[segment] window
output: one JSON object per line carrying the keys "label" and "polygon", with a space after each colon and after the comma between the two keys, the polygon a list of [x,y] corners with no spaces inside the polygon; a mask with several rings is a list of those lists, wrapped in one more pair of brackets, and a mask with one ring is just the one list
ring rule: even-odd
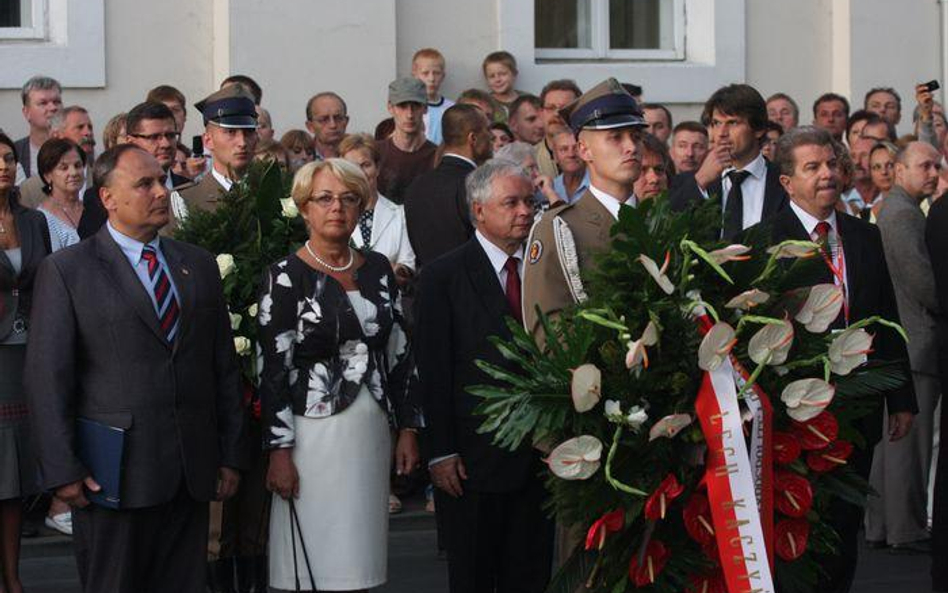
{"label": "window", "polygon": [[0,0],[0,39],[43,39],[45,35],[45,20],[44,16],[45,0]]}
{"label": "window", "polygon": [[534,0],[534,25],[536,57],[541,60],[684,60],[684,0]]}

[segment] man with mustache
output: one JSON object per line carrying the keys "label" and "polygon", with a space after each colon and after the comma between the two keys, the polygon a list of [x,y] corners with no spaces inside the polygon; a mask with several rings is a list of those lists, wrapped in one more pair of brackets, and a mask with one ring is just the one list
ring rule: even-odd
{"label": "man with mustache", "polygon": [[184,187],[179,190],[188,210],[214,210],[223,192],[229,191],[234,181],[243,176],[252,161],[257,141],[257,114],[253,96],[240,83],[224,87],[194,105],[202,113],[205,126],[203,141],[212,158],[212,168],[199,183]]}
{"label": "man with mustache", "polygon": [[[89,186],[88,181],[91,177],[92,164],[94,160],[95,141],[92,122],[87,110],[83,107],[75,105],[64,108],[49,117],[49,138],[61,138],[70,140],[76,143],[86,154],[86,184],[83,191]],[[20,187],[20,203],[35,209],[46,196],[42,191],[43,181],[39,175],[34,175],[22,183]]]}

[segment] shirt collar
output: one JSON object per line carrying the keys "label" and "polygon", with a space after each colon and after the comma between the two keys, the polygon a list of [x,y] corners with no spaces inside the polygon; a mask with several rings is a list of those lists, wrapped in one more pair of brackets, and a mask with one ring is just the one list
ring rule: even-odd
{"label": "shirt collar", "polygon": [[637,199],[633,193],[626,201],[621,202],[616,198],[597,188],[590,183],[587,188],[593,195],[610,213],[618,221],[619,208],[622,203],[635,207],[637,204]]}
{"label": "shirt collar", "polygon": [[445,152],[443,156],[445,157],[450,156],[464,161],[472,166],[476,168],[477,164],[471,159],[467,157],[451,152]]}
{"label": "shirt collar", "polygon": [[[762,153],[758,153],[757,157],[750,162],[744,167],[741,170],[748,172],[753,177],[759,180],[765,177],[767,168],[766,161]],[[729,172],[737,170],[735,167],[728,167],[722,172],[722,177],[726,177]]]}
{"label": "shirt collar", "polygon": [[153,247],[157,252],[160,248],[159,243],[160,238],[157,234],[154,239],[146,244],[141,242],[126,235],[117,230],[107,220],[106,225],[107,229],[113,239],[118,245],[127,259],[135,265],[140,262],[143,249],[147,245]]}
{"label": "shirt collar", "polygon": [[518,260],[518,265],[523,259],[523,246],[521,245],[513,255],[509,255],[492,242],[477,229],[475,233],[476,238],[487,255],[493,269],[498,276],[504,268],[508,259],[512,257]]}
{"label": "shirt collar", "polygon": [[226,177],[220,173],[212,165],[211,172],[215,180],[223,187],[225,191],[230,191],[233,181]]}
{"label": "shirt collar", "polygon": [[[818,223],[823,221],[813,216],[792,201],[790,201],[790,206],[804,227],[808,235],[812,236]],[[830,226],[832,231],[836,231],[837,227],[837,221],[835,208],[825,220]]]}

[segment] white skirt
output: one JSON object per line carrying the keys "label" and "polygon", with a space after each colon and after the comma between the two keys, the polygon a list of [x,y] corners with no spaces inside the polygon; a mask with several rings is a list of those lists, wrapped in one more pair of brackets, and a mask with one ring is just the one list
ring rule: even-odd
{"label": "white skirt", "polygon": [[[326,418],[295,417],[296,444],[292,455],[300,477],[299,497],[295,502],[303,537],[317,589],[326,591],[367,589],[382,585],[387,579],[388,504],[391,451],[391,434],[386,415],[364,386],[350,408]],[[295,591],[295,577],[288,502],[274,494],[271,505],[269,551],[270,587]],[[297,567],[301,590],[308,591],[313,588],[307,571],[298,532],[296,538]]]}

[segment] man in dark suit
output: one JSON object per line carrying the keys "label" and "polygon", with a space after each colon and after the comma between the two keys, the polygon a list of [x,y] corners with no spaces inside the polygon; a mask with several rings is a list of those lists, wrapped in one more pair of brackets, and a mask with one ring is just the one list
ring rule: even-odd
{"label": "man in dark suit", "polygon": [[[867,223],[836,211],[840,185],[839,172],[830,134],[823,129],[806,126],[793,129],[778,141],[775,161],[780,171],[780,181],[790,198],[790,205],[760,227],[747,232],[748,237],[757,237],[769,227],[769,245],[790,239],[817,241],[824,245],[827,266],[820,283],[835,283],[842,287],[846,300],[838,327],[875,315],[895,322],[899,321],[895,297],[887,267],[879,231]],[[860,420],[858,427],[867,444],[866,448],[856,451],[849,461],[851,467],[867,480],[872,461],[872,446],[882,438],[883,409],[887,410],[888,437],[892,442],[901,439],[909,432],[917,407],[912,383],[908,381],[900,388],[888,393],[875,412]],[[862,520],[862,508],[836,499],[826,517],[842,539],[837,553],[823,557],[820,562],[828,575],[816,590],[843,593],[849,590],[855,570],[858,550],[857,534]],[[895,331],[877,325],[872,356],[877,359],[903,362],[908,379],[908,355],[905,344]]]}
{"label": "man in dark suit", "polygon": [[[209,500],[228,499],[236,491],[243,462],[244,423],[235,350],[217,265],[212,255],[196,247],[157,236],[168,220],[169,196],[160,164],[145,150],[126,144],[109,149],[95,162],[95,182],[110,219],[94,237],[45,259],[37,276],[25,381],[44,485],[74,508],[73,518],[77,563],[85,592],[164,592],[195,593],[204,592]],[[82,418],[125,430],[119,510],[89,503],[85,492],[101,490],[76,447],[77,421]]]}
{"label": "man in dark suit", "polygon": [[[177,188],[189,183],[189,179],[178,175],[170,171],[174,163],[177,142],[180,136],[174,114],[166,105],[156,102],[147,102],[136,105],[129,111],[126,120],[126,141],[140,147],[153,155],[167,176],[165,184],[171,194],[170,201],[169,222],[161,231],[161,235],[170,236],[177,227],[177,222],[186,212],[183,200],[177,193]],[[97,233],[106,222],[108,214],[102,204],[97,187],[88,187],[83,196],[84,209],[77,228],[78,235],[84,239]]]}
{"label": "man in dark suit", "polygon": [[437,168],[416,178],[406,191],[404,204],[409,238],[416,255],[419,267],[463,244],[472,236],[473,230],[465,198],[464,179],[479,164],[490,158],[492,152],[491,135],[488,121],[481,111],[472,105],[458,104],[446,110],[442,117],[442,132],[444,141],[443,156]]}
{"label": "man in dark suit", "polygon": [[19,163],[26,177],[30,177],[36,173],[36,160],[39,149],[49,136],[49,121],[52,116],[62,109],[62,90],[60,84],[54,79],[44,76],[33,76],[22,86],[21,94],[23,115],[29,125],[29,134],[15,142],[15,147]]}
{"label": "man in dark suit", "polygon": [[704,199],[714,196],[723,198],[723,239],[732,240],[744,229],[770,218],[787,205],[787,194],[781,185],[776,167],[766,161],[760,150],[760,143],[768,121],[765,101],[755,88],[742,84],[733,84],[718,89],[705,104],[702,120],[708,122],[714,147],[697,171],[682,173],[675,177],[670,184],[669,198],[674,208],[683,210]]}
{"label": "man in dark suit", "polygon": [[468,177],[467,194],[477,231],[471,240],[425,267],[420,280],[415,343],[421,395],[425,404],[427,452],[438,512],[443,515],[443,533],[447,551],[451,593],[508,591],[543,592],[551,569],[553,530],[542,509],[544,490],[538,475],[541,469],[539,454],[526,444],[513,453],[492,445],[490,435],[476,433],[483,419],[472,412],[480,399],[466,392],[469,385],[489,383],[490,379],[474,365],[478,358],[515,371],[488,340],[489,336],[511,337],[504,318],[521,319],[520,275],[523,268],[523,245],[533,220],[532,183],[522,170],[512,163],[497,160],[486,163]]}

